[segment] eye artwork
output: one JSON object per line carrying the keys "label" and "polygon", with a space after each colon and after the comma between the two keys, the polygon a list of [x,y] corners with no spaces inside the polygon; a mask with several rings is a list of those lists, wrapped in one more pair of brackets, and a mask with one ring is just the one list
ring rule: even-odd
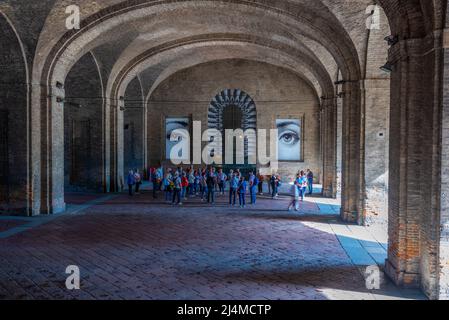
{"label": "eye artwork", "polygon": [[[189,155],[178,154],[176,158],[171,157],[171,152],[174,146],[183,141],[188,141],[188,136],[182,134],[182,129],[189,132],[190,119],[186,118],[167,118],[166,121],[166,156],[167,160],[173,159],[174,160],[183,160],[189,158]],[[175,141],[172,141],[172,135],[175,130],[181,130],[177,132]]]}
{"label": "eye artwork", "polygon": [[301,121],[292,119],[277,119],[276,122],[276,126],[278,130],[278,159],[281,161],[297,161],[301,160]]}

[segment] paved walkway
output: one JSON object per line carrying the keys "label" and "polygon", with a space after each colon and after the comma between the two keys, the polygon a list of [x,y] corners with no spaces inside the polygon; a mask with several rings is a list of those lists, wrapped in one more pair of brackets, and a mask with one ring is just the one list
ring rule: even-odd
{"label": "paved walkway", "polygon": [[[418,291],[399,290],[386,280],[379,291],[367,291],[363,274],[367,265],[382,264],[386,256],[386,231],[341,224],[338,219],[339,205],[333,200],[310,197],[301,207],[301,212],[287,212],[288,197],[275,200],[260,198],[256,206],[243,209],[229,207],[222,197],[214,208],[196,199],[188,201],[184,206],[175,208],[159,200],[153,201],[148,193],[130,198],[126,195],[101,196],[85,194],[68,194],[68,213],[59,216],[30,218],[0,217],[0,299],[248,299],[423,299]],[[81,273],[81,290],[71,292],[65,288],[66,268],[69,264],[79,266]]]}

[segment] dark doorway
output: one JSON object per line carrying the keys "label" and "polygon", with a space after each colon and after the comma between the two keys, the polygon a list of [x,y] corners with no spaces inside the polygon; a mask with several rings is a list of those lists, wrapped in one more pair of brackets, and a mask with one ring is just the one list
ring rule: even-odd
{"label": "dark doorway", "polygon": [[[241,108],[235,105],[230,105],[223,109],[222,117],[223,129],[223,137],[225,137],[225,130],[235,130],[240,129],[244,130],[243,125],[243,112]],[[243,175],[247,175],[251,171],[255,172],[257,166],[248,164],[248,152],[247,141],[245,140],[245,164],[237,164],[237,158],[236,154],[237,148],[236,137],[233,144],[233,164],[224,164],[222,169],[226,172],[229,172],[229,170],[239,168]],[[223,146],[223,155],[225,155],[226,145],[226,141],[224,141]]]}
{"label": "dark doorway", "polygon": [[[223,112],[223,138],[224,136],[225,130],[234,130],[242,128],[242,120],[243,116],[242,111],[237,105],[232,105],[225,108]],[[233,158],[232,162],[235,164],[237,160],[236,153],[236,142],[234,138],[233,149]],[[226,141],[224,141],[223,146],[223,155],[225,155],[226,145]]]}

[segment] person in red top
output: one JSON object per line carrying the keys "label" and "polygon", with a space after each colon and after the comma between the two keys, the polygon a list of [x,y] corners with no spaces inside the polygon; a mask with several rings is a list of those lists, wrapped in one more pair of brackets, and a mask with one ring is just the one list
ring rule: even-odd
{"label": "person in red top", "polygon": [[189,185],[189,183],[187,175],[185,171],[183,171],[181,181],[182,190],[181,193],[181,197],[183,200],[187,200],[187,188]]}

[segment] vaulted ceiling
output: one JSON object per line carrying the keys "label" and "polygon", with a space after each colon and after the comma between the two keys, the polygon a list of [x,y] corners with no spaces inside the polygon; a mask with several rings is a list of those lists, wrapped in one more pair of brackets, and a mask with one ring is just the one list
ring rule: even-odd
{"label": "vaulted ceiling", "polygon": [[365,25],[372,12],[373,0],[252,0],[204,1],[84,0],[75,1],[81,10],[82,29],[69,31],[65,27],[66,7],[74,2],[67,0],[28,1],[18,0],[5,0],[0,6],[0,10],[10,16],[12,21],[16,21],[32,65],[33,74],[44,78],[46,70],[60,66],[58,76],[64,77],[70,69],[85,53],[92,52],[100,66],[105,85],[107,95],[113,95],[126,89],[126,85],[137,76],[141,79],[147,96],[165,79],[180,70],[208,61],[236,58],[267,62],[293,71],[309,82],[316,90],[318,96],[329,96],[333,94],[333,83],[340,72],[345,79],[356,79],[387,77],[378,68],[386,60],[388,47],[383,38],[391,33],[398,34],[405,38],[423,36],[435,29],[443,27],[443,0],[387,0],[377,1],[386,11],[380,10],[380,29],[369,30]]}

